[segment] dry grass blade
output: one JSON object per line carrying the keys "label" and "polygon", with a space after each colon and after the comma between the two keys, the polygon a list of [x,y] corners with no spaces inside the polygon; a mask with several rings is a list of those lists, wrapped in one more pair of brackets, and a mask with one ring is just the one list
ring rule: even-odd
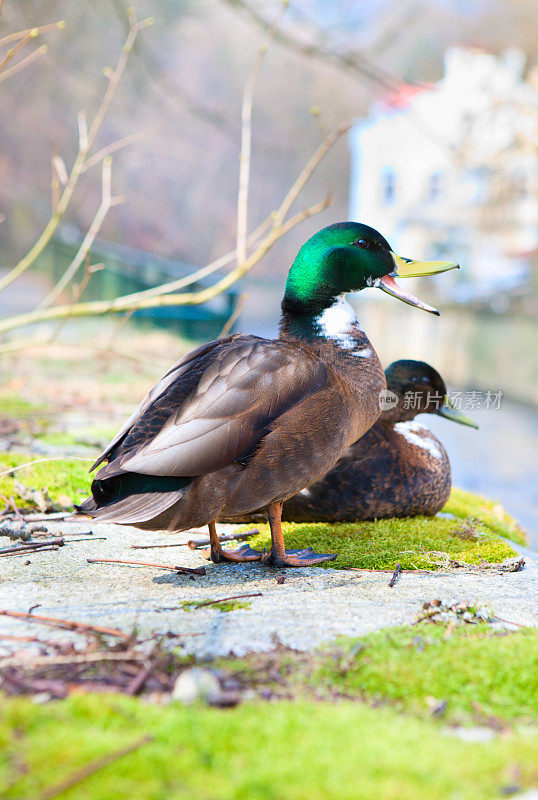
{"label": "dry grass blade", "polygon": [[77,785],[90,776],[112,763],[154,740],[151,736],[146,735],[126,746],[103,756],[91,762],[42,792],[36,800],[51,800],[61,794]]}
{"label": "dry grass blade", "polygon": [[196,609],[220,603],[225,602],[232,601],[238,599],[242,599],[246,598],[262,596],[262,592],[258,592],[254,593],[240,595],[237,595],[206,601],[199,603],[194,606]]}
{"label": "dry grass blade", "polygon": [[53,457],[41,458],[32,460],[19,465],[10,467],[0,472],[0,478],[8,476],[17,471],[38,464],[56,461],[82,461],[88,463],[92,462],[92,458],[74,456],[70,457],[62,456],[55,456]]}

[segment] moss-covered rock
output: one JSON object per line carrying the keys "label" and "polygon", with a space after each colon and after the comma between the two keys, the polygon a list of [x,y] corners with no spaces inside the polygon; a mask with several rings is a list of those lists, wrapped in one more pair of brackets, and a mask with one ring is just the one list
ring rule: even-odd
{"label": "moss-covered rock", "polygon": [[[309,547],[320,553],[337,553],[338,559],[322,565],[327,568],[393,569],[398,562],[403,569],[436,569],[451,559],[470,564],[477,565],[484,561],[491,563],[499,563],[518,554],[484,523],[479,523],[472,538],[462,538],[460,534],[461,525],[457,520],[435,517],[414,517],[378,520],[373,522],[337,523],[283,523],[286,546],[291,549]],[[260,534],[248,541],[252,547],[269,549],[271,542],[269,524],[258,524]]]}

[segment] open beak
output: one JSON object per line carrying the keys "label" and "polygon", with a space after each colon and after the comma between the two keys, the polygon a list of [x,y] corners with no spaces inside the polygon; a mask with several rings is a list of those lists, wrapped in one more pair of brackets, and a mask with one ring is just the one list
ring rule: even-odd
{"label": "open beak", "polygon": [[378,288],[410,305],[420,308],[430,313],[439,315],[439,312],[433,307],[423,302],[408,292],[402,289],[395,281],[395,277],[408,278],[432,275],[444,272],[452,269],[459,268],[459,265],[453,262],[436,262],[414,261],[397,255],[391,251],[391,253],[395,266],[395,270],[381,278],[377,284]]}
{"label": "open beak", "polygon": [[445,397],[442,406],[438,409],[437,414],[451,420],[470,427],[477,429],[479,428],[478,424],[455,408],[449,399]]}

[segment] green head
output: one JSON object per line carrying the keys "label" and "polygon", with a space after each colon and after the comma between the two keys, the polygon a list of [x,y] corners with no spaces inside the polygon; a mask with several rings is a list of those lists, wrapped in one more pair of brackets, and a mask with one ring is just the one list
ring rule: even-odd
{"label": "green head", "polygon": [[302,246],[288,274],[282,309],[305,313],[313,312],[331,305],[338,296],[344,293],[358,291],[368,287],[377,287],[408,303],[437,314],[436,310],[401,289],[394,281],[394,277],[415,277],[421,275],[430,275],[458,267],[454,262],[420,262],[402,258],[394,254],[385,238],[376,230],[366,225],[354,222],[344,222],[331,225],[319,231]]}

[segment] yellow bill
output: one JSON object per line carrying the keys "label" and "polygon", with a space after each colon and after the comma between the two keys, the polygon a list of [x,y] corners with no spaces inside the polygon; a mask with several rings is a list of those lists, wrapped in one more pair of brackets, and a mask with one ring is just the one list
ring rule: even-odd
{"label": "yellow bill", "polygon": [[458,423],[477,429],[479,428],[478,424],[474,422],[471,418],[465,415],[460,410],[456,409],[448,397],[445,397],[443,403],[438,410],[437,414]]}
{"label": "yellow bill", "polygon": [[391,252],[392,257],[395,265],[395,271],[394,276],[402,278],[407,278],[428,276],[445,272],[450,270],[459,268],[458,263],[447,261],[417,261],[403,257]]}
{"label": "yellow bill", "polygon": [[377,281],[378,288],[410,305],[414,306],[433,314],[439,315],[437,309],[425,303],[399,286],[393,278],[397,277],[406,278],[426,276],[437,274],[460,267],[455,262],[441,261],[416,261],[399,256],[392,252],[391,253],[395,266],[395,270]]}

